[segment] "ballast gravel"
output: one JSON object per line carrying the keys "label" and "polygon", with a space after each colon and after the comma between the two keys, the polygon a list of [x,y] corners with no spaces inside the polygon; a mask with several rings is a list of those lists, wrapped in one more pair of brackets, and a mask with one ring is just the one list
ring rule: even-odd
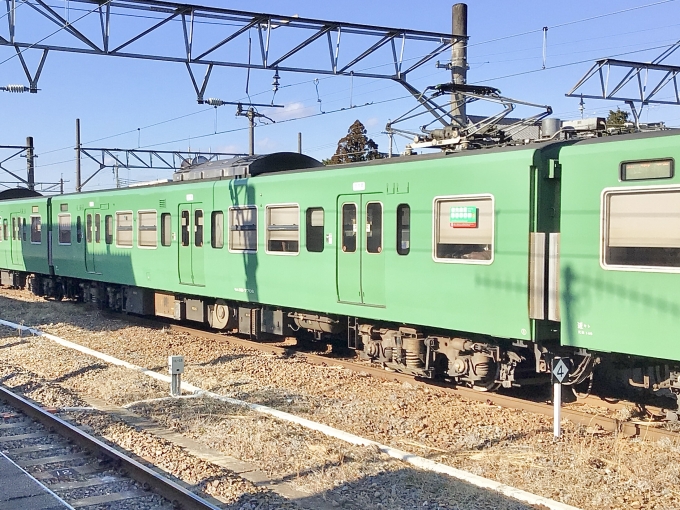
{"label": "ballast gravel", "polygon": [[[185,381],[227,396],[274,407],[541,495],[586,509],[680,509],[678,444],[631,439],[563,421],[563,438],[553,442],[550,418],[496,406],[490,393],[487,403],[474,402],[430,388],[377,380],[337,367],[307,365],[303,356],[279,357],[229,344],[228,339],[210,341],[172,331],[134,326],[80,304],[48,302],[24,292],[0,289],[0,318],[29,325],[146,368],[166,372],[167,355],[185,355]],[[225,453],[258,464],[274,477],[279,476],[312,493],[322,493],[343,508],[398,508],[403,501],[403,508],[486,508],[482,506],[457,506],[461,496],[426,497],[425,487],[445,486],[450,480],[398,466],[375,453],[375,458],[363,458],[350,445],[321,438],[311,438],[308,434],[218,402],[193,399],[136,404],[132,410]],[[46,383],[30,389],[29,396],[45,402],[53,398],[79,405],[78,394],[95,396],[115,405],[167,395],[167,387],[122,369],[119,375],[110,367],[87,368],[102,363],[77,353],[70,357],[66,350],[39,338],[18,340],[10,330],[0,340],[0,381],[10,375],[28,386],[34,376]],[[58,370],[48,368],[57,356],[62,365]],[[421,494],[420,499],[406,496],[411,490]],[[75,374],[57,382],[65,374]],[[266,437],[269,447],[261,446]]]}

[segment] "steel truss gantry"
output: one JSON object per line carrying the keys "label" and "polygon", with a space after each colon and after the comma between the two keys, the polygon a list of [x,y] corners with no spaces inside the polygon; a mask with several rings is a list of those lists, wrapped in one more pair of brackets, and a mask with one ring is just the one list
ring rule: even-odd
{"label": "steel truss gantry", "polygon": [[81,184],[82,188],[102,170],[106,168],[126,169],[167,170],[178,170],[198,162],[197,158],[204,158],[203,162],[218,160],[222,157],[230,157],[245,156],[245,154],[229,153],[209,153],[194,151],[166,151],[130,149],[88,148],[80,147],[80,154],[97,163],[98,169]]}
{"label": "steel truss gantry", "polygon": [[[680,73],[680,66],[667,65],[660,63],[675,52],[680,46],[680,40],[672,45],[654,60],[648,63],[607,58],[596,61],[591,68],[565,96],[570,97],[579,97],[583,98],[622,101],[630,106],[637,126],[639,126],[639,118],[644,106],[649,104],[680,105],[680,94],[678,88],[677,78]],[[587,83],[597,79],[599,78],[599,94],[582,93]],[[672,97],[664,98],[659,98],[659,93],[663,90],[668,90],[672,85]],[[614,78],[617,70],[627,70],[622,77],[620,73]],[[627,93],[632,89],[633,93]]]}
{"label": "steel truss gantry", "polygon": [[[49,52],[54,51],[172,62],[185,64],[196,92],[198,102],[203,103],[212,71],[216,67],[229,67],[273,71],[388,79],[405,84],[407,75],[450,49],[455,42],[465,41],[467,37],[441,33],[250,12],[155,0],[69,0],[71,8],[79,6],[70,22],[44,0],[5,0],[7,9],[5,15],[8,25],[7,37],[0,35],[0,45],[14,47],[28,80],[30,93],[38,91],[38,81]],[[66,36],[60,36],[63,43],[51,44],[48,37],[25,40],[16,35],[28,30],[20,30],[27,11],[38,14]],[[315,44],[327,47],[328,57],[325,64],[300,67],[290,63],[305,49]],[[177,25],[174,44],[140,46],[148,35],[171,26],[171,22]],[[376,67],[369,72],[360,68],[364,59],[386,47],[391,63],[385,72]],[[111,22],[118,17],[123,19],[144,18],[148,26],[131,34],[125,34],[124,25]],[[43,52],[35,73],[30,71],[22,53],[29,50]],[[250,38],[250,33],[255,34],[255,52],[248,43],[247,51],[235,51],[243,38]],[[421,50],[415,57],[405,58],[406,53],[414,44]],[[204,74],[202,80],[196,78],[196,68],[203,68]],[[98,18],[98,23],[91,23],[93,17]],[[172,46],[183,50],[173,52]]]}

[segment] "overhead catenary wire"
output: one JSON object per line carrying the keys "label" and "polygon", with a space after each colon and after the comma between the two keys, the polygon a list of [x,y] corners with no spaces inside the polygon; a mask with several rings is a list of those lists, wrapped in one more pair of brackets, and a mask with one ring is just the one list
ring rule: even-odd
{"label": "overhead catenary wire", "polygon": [[[676,0],[664,0],[620,10],[580,19],[567,22],[549,27],[552,29],[589,21],[628,12],[669,3]],[[500,40],[505,40],[513,37],[517,37],[532,33],[543,29],[537,29],[535,30],[511,35],[500,38],[492,39],[475,43],[468,44],[468,46],[477,46]],[[527,70],[522,72],[488,79],[478,82],[480,83],[488,81],[504,79],[515,76],[537,72],[537,70]],[[120,133],[100,138],[93,141],[100,141],[131,133],[138,129],[133,129]],[[547,67],[546,70],[554,69],[582,63],[590,61],[582,61],[573,62]],[[163,122],[168,122],[189,116],[198,114],[203,112],[193,112],[185,116],[177,117]],[[69,146],[62,149],[57,149],[43,153],[41,154],[46,154],[62,150],[70,149],[73,147]],[[396,98],[392,98],[391,101],[400,100],[411,96],[403,96]],[[305,119],[311,116],[304,116],[299,118],[286,120],[288,121]],[[211,134],[214,135],[223,133],[226,131],[217,131]],[[95,11],[93,10],[85,12],[87,13],[79,19]],[[282,87],[290,87],[298,84],[291,84],[289,85],[282,85]],[[309,79],[298,83],[301,84],[309,83]],[[144,127],[140,129],[146,129],[160,123]],[[148,16],[148,18],[158,19],[155,16]],[[380,104],[384,102],[390,102],[389,101],[382,101],[374,104]],[[378,66],[364,68],[367,70]],[[364,84],[354,86],[356,89]],[[320,79],[328,79],[332,77],[324,77]],[[155,144],[147,146],[156,146],[161,144]],[[621,53],[617,55],[630,54],[628,53]],[[390,63],[381,65],[392,65],[391,61]],[[330,111],[327,113],[335,113],[335,111]],[[76,9],[72,7],[70,9],[76,11]],[[79,20],[74,20],[71,24],[72,24]],[[214,23],[217,24],[228,24],[226,23]],[[343,111],[341,108],[336,111]],[[228,132],[233,132],[234,130],[229,130]],[[21,5],[26,2],[23,2],[17,6]],[[638,50],[642,52],[647,50]],[[261,93],[265,93],[269,91],[264,91]],[[44,167],[48,165],[40,165]]]}

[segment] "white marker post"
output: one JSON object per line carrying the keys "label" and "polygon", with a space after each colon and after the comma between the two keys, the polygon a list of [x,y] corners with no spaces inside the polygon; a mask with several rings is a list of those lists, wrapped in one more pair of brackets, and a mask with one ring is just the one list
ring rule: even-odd
{"label": "white marker post", "polygon": [[561,418],[562,382],[565,380],[569,373],[569,369],[563,358],[555,357],[552,361],[552,379],[554,391],[553,401],[554,405],[554,436],[558,439],[561,435]]}

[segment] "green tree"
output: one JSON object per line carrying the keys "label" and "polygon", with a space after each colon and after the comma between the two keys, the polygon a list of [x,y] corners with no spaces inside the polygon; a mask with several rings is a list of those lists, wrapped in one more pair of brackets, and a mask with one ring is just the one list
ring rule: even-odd
{"label": "green tree", "polygon": [[378,145],[371,139],[366,136],[367,131],[362,123],[357,119],[350,127],[346,136],[339,140],[335,154],[328,160],[323,160],[323,164],[330,165],[357,162],[379,159],[383,157],[378,151]]}
{"label": "green tree", "polygon": [[617,110],[610,110],[607,118],[606,123],[607,127],[622,127],[627,120],[628,122],[629,112],[623,111],[617,107]]}

